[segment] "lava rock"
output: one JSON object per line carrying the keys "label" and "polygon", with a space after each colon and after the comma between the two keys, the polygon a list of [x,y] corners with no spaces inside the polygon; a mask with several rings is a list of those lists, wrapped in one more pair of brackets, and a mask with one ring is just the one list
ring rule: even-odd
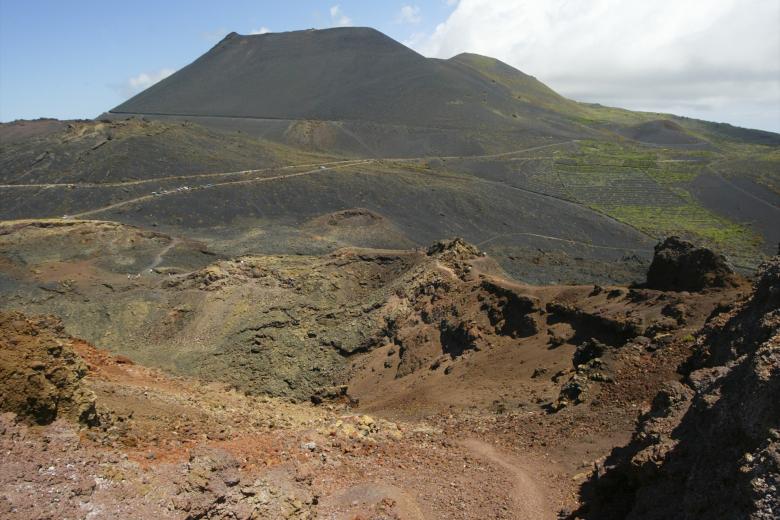
{"label": "lava rock", "polygon": [[646,286],[653,289],[670,291],[699,291],[711,287],[723,287],[736,286],[738,278],[723,256],[703,247],[698,247],[673,235],[655,246],[654,256],[647,274],[647,281]]}
{"label": "lava rock", "polygon": [[583,365],[594,359],[602,357],[607,349],[607,345],[593,338],[591,338],[581,344],[577,347],[573,356],[573,364],[575,368],[581,365]]}

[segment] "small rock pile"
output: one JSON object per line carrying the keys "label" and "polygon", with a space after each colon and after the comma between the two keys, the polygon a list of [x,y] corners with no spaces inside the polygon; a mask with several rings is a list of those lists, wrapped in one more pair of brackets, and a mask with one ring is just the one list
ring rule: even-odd
{"label": "small rock pile", "polygon": [[592,338],[577,346],[573,358],[574,372],[562,386],[557,401],[552,407],[552,411],[558,411],[572,404],[581,404],[587,400],[591,382],[612,382],[612,377],[607,374],[605,364],[601,358],[609,347],[596,339]]}
{"label": "small rock pile", "polygon": [[232,455],[223,449],[211,447],[199,447],[192,450],[181,481],[178,486],[177,493],[170,499],[173,510],[186,513],[186,518],[220,519],[225,518],[244,518],[249,519],[272,518],[297,519],[302,520],[316,517],[313,507],[316,500],[312,493],[282,489],[261,478],[243,482],[239,470],[240,462]]}
{"label": "small rock pile", "polygon": [[356,416],[345,416],[329,426],[320,431],[321,434],[340,439],[371,443],[381,439],[390,440],[399,440],[403,438],[403,434],[397,424],[366,415]]}

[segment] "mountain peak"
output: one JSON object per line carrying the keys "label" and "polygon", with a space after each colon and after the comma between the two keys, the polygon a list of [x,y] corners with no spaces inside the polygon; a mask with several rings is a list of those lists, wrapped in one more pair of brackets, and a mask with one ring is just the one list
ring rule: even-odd
{"label": "mountain peak", "polygon": [[268,32],[257,34],[240,34],[236,32],[231,32],[222,39],[220,43],[232,40],[242,41],[275,40],[289,44],[318,41],[327,43],[341,40],[351,43],[359,41],[368,41],[389,43],[395,46],[405,47],[383,33],[371,27],[334,27],[330,28],[318,29],[313,28],[298,30],[278,32]]}
{"label": "mountain peak", "polygon": [[[375,29],[368,27],[342,27],[249,35],[229,34],[218,44],[191,64],[115,108],[111,112],[177,116],[299,120],[356,120],[390,124],[460,128],[479,126],[508,129],[530,124],[531,118],[520,117],[525,109],[517,103],[522,98],[533,104],[539,96],[531,91],[554,95],[532,78],[495,59],[466,52],[448,60],[429,59]],[[529,94],[523,97],[521,90],[528,90]]]}

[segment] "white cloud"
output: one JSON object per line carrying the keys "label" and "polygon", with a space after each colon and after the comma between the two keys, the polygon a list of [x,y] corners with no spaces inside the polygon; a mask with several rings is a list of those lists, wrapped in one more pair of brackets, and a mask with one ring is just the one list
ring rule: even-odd
{"label": "white cloud", "polygon": [[676,111],[685,115],[780,130],[780,33],[777,29],[780,18],[780,2],[773,0],[657,0],[650,2],[615,0],[461,0],[446,21],[438,25],[432,33],[416,40],[415,49],[426,55],[445,58],[466,51],[493,56],[539,78],[563,94],[575,99],[655,111]]}
{"label": "white cloud", "polygon": [[421,32],[414,32],[406,39],[402,40],[402,43],[406,46],[410,48],[415,49],[424,42],[425,42],[428,37],[428,34]]}
{"label": "white cloud", "polygon": [[399,23],[405,23],[416,24],[420,23],[421,19],[420,10],[419,6],[414,5],[403,5],[397,17],[396,21]]}
{"label": "white cloud", "polygon": [[128,78],[126,82],[119,86],[119,93],[127,99],[151,86],[174,73],[176,69],[164,68],[157,71],[151,72],[143,72],[135,76]]}
{"label": "white cloud", "polygon": [[339,27],[350,26],[352,25],[352,21],[341,9],[339,4],[330,7],[331,25]]}
{"label": "white cloud", "polygon": [[258,29],[253,29],[250,31],[250,35],[256,35],[265,34],[271,32],[271,30],[267,27],[263,26]]}

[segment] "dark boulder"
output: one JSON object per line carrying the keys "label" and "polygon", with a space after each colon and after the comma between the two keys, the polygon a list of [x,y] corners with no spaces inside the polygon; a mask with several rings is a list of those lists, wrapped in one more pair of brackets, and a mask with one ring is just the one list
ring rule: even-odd
{"label": "dark boulder", "polygon": [[681,291],[699,291],[711,287],[723,287],[734,286],[737,282],[738,278],[723,256],[703,247],[698,247],[673,235],[656,246],[653,259],[647,275],[647,287],[651,289]]}

